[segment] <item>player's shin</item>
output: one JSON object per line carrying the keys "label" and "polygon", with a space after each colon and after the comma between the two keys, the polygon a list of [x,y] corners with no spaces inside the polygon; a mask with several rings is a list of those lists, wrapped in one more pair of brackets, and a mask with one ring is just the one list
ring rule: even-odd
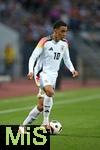
{"label": "player's shin", "polygon": [[42,113],[38,110],[37,106],[33,108],[30,112],[28,116],[24,121],[23,124],[24,126],[32,123],[32,121],[36,120],[40,113]]}
{"label": "player's shin", "polygon": [[44,99],[43,110],[43,115],[44,119],[42,125],[49,125],[49,116],[53,105],[53,101],[52,97],[48,97],[45,93]]}

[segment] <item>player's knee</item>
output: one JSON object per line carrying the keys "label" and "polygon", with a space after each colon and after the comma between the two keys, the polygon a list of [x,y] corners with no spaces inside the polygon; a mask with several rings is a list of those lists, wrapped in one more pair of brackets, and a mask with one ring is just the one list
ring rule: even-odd
{"label": "player's knee", "polygon": [[54,91],[53,90],[49,91],[51,90],[47,90],[46,93],[47,96],[49,97],[53,97],[54,95]]}
{"label": "player's knee", "polygon": [[49,85],[44,87],[45,94],[49,97],[53,97],[55,93],[53,88]]}
{"label": "player's knee", "polygon": [[38,104],[37,108],[41,113],[43,110],[43,104],[39,105],[41,104]]}

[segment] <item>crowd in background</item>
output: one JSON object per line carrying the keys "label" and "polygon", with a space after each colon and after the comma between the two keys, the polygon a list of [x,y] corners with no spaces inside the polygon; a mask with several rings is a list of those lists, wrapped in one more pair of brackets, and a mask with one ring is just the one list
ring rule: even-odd
{"label": "crowd in background", "polygon": [[45,33],[47,34],[52,31],[51,30],[52,23],[56,20],[61,18],[62,19],[68,23],[70,27],[74,32],[80,29],[87,30],[88,30],[100,27],[99,24],[100,11],[99,0],[89,0],[85,1],[77,0],[76,1],[72,0],[54,0],[56,1],[48,0],[0,0],[0,20],[20,31],[23,33],[27,31],[32,31],[34,39],[37,40],[41,35]]}
{"label": "crowd in background", "polygon": [[[73,46],[72,57],[75,64],[75,55],[76,51],[75,50],[73,34],[82,31],[96,30],[100,29],[100,21],[99,23],[100,17],[100,5],[99,0],[89,0],[85,1],[79,0],[54,0],[56,1],[50,0],[0,0],[0,21],[4,23],[17,30],[20,34],[22,46],[21,51],[23,59],[23,75],[25,75],[27,71],[27,68],[24,68],[28,65],[28,60],[32,52],[34,47],[39,39],[43,36],[45,36],[51,33],[52,31],[52,25],[56,20],[61,19],[66,22],[69,26],[69,32],[68,37],[70,42],[73,42]],[[74,55],[74,59],[73,59],[73,55]]]}

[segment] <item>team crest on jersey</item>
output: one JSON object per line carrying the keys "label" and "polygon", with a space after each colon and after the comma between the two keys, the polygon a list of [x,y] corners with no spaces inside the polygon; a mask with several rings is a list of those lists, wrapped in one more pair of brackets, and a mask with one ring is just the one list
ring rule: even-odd
{"label": "team crest on jersey", "polygon": [[63,52],[64,48],[64,45],[61,45],[61,49]]}

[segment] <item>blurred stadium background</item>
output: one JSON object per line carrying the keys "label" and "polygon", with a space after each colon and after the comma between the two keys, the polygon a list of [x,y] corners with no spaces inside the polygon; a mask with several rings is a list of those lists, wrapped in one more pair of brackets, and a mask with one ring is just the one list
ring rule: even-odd
{"label": "blurred stadium background", "polygon": [[[99,0],[89,0],[85,1],[77,0],[76,1],[72,0],[57,0],[53,1],[47,0],[0,0],[0,75],[8,75],[10,74],[13,79],[21,78],[26,77],[28,65],[28,61],[31,54],[35,46],[40,38],[49,34],[52,32],[52,25],[57,19],[61,19],[65,21],[69,26],[69,31],[67,36],[68,42],[69,40],[70,52],[71,58],[73,63],[80,73],[80,79],[84,84],[89,79],[100,79],[100,54],[99,50],[100,42],[100,4]],[[5,65],[5,57],[13,57],[14,60],[12,69],[8,72]],[[58,81],[58,87],[59,89],[59,84],[61,77],[70,77],[69,72],[65,68],[62,61],[62,68],[60,72],[60,77]],[[5,50],[8,45],[15,51],[15,55],[5,55]],[[6,78],[1,78],[1,80]]]}
{"label": "blurred stadium background", "polygon": [[[100,100],[100,42],[100,0],[89,0],[85,1],[79,0],[15,0],[0,0],[0,101],[0,124],[20,124],[31,109],[36,101],[36,97],[37,89],[33,81],[28,81],[26,77],[28,70],[28,61],[31,54],[38,41],[40,38],[49,34],[52,32],[52,25],[56,20],[61,19],[65,21],[69,25],[69,29],[67,37],[69,43],[71,60],[81,75],[76,79],[72,79],[71,75],[62,62],[56,87],[58,91],[55,97],[55,104],[50,118],[61,120],[63,126],[63,130],[62,134],[56,137],[51,137],[51,149],[55,150],[56,147],[59,150],[81,150],[79,149],[86,150],[100,150],[100,118],[99,120],[100,112],[99,106]],[[40,123],[41,117],[40,119],[35,123]],[[59,112],[59,107],[61,109]]]}

